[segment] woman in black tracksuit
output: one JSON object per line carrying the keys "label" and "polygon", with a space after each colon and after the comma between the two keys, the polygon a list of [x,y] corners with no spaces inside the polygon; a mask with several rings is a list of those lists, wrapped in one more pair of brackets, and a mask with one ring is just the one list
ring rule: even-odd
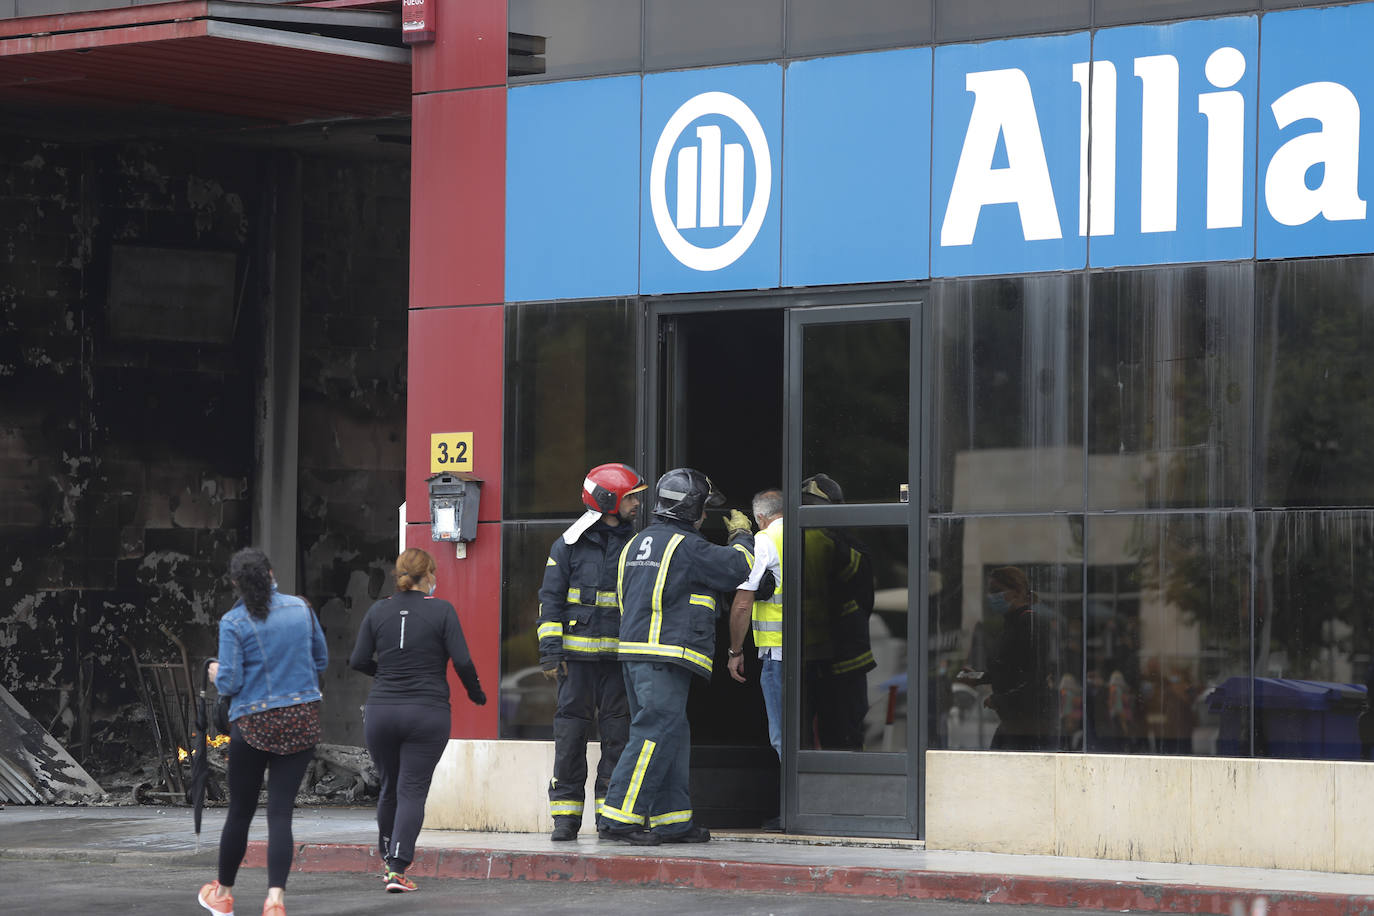
{"label": "woman in black tracksuit", "polygon": [[381,779],[377,813],[380,852],[386,864],[386,891],[401,892],[417,889],[404,872],[415,857],[415,840],[421,828],[431,777],[450,736],[449,688],[445,668],[451,662],[472,701],[479,706],[486,703],[454,606],[447,601],[431,597],[436,581],[434,558],[425,550],[409,548],[398,557],[395,570],[397,593],[374,604],[363,619],[349,666],[376,679],[365,708],[365,740]]}

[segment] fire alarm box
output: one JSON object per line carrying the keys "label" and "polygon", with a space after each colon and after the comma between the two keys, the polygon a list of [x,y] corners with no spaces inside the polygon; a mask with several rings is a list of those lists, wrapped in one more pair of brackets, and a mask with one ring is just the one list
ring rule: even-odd
{"label": "fire alarm box", "polygon": [[477,528],[481,480],[468,472],[448,473],[438,473],[427,478],[433,541],[458,542],[469,542],[475,539]]}
{"label": "fire alarm box", "polygon": [[435,18],[437,14],[438,0],[402,0],[402,42],[408,44],[431,42],[436,39],[436,29]]}

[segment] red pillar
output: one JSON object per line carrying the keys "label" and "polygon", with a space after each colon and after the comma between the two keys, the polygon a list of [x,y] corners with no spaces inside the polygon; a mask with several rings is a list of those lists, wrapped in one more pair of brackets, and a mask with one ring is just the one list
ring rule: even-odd
{"label": "red pillar", "polygon": [[[408,545],[430,550],[438,564],[438,595],[455,604],[489,702],[479,709],[467,701],[463,688],[450,673],[453,702],[452,737],[493,738],[498,736],[502,441],[505,164],[506,0],[466,0],[462,3],[436,3],[436,41],[413,46],[412,87],[412,169],[406,491]],[[477,539],[466,546],[467,558],[456,560],[454,545],[431,541],[426,479],[430,474],[431,433],[472,432],[472,471],[483,480]]]}

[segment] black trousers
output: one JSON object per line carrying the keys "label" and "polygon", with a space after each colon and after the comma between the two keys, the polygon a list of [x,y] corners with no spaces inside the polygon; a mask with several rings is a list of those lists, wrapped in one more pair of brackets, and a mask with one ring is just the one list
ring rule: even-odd
{"label": "black trousers", "polygon": [[597,723],[601,745],[601,756],[594,785],[596,803],[604,800],[611,776],[627,741],[629,730],[629,711],[622,668],[619,660],[611,659],[591,661],[568,660],[567,675],[559,678],[556,710],[554,718],[555,759],[553,776],[549,786],[550,811],[553,816],[574,816],[581,822],[585,804],[585,785],[588,771],[586,749],[593,719]]}
{"label": "black trousers", "polygon": [[365,709],[365,741],[380,778],[377,818],[379,834],[379,851],[392,871],[404,872],[415,857],[415,842],[422,825],[426,800],[434,770],[449,740],[450,714],[448,708],[413,704],[399,705],[369,705]]}
{"label": "black trousers", "polygon": [[245,853],[250,825],[256,811],[265,771],[267,775],[268,869],[269,887],[285,887],[293,856],[292,818],[295,799],[305,773],[314,755],[314,747],[288,755],[278,755],[255,749],[242,738],[238,725],[231,726],[227,773],[229,799],[227,812],[221,835],[218,859],[218,881],[226,887],[232,887]]}

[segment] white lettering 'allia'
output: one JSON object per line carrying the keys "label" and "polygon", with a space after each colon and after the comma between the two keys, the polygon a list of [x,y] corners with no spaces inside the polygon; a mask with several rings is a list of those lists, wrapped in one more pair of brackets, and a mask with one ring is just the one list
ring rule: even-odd
{"label": "white lettering 'allia'", "polygon": [[[1091,212],[1091,234],[1095,236],[1111,236],[1115,230],[1116,172],[1117,69],[1111,61],[1095,61],[1091,68],[1091,80],[1088,62],[1075,63],[1072,69],[1073,79],[1080,87],[1079,235],[1089,234],[1089,216]],[[1091,173],[1089,167],[1089,137],[1091,141]],[[1091,81],[1091,103],[1088,95]]]}
{"label": "white lettering 'allia'", "polygon": [[[1242,92],[1232,90],[1204,93],[1199,96],[1198,110],[1207,120],[1206,225],[1208,229],[1239,227],[1243,225],[1244,176],[1243,167],[1245,111],[1246,104]],[[1211,53],[1203,69],[1208,82],[1219,89],[1227,90],[1238,82],[1245,73],[1246,63],[1243,53],[1232,47],[1223,47]]]}
{"label": "white lettering 'allia'", "polygon": [[[1301,119],[1315,119],[1321,123],[1321,129],[1294,136],[1276,150],[1269,162],[1265,179],[1265,197],[1267,208],[1277,222],[1290,226],[1302,225],[1320,215],[1331,221],[1362,220],[1366,217],[1366,202],[1359,197],[1358,184],[1360,109],[1358,100],[1348,88],[1338,83],[1322,81],[1298,86],[1276,99],[1270,106],[1280,130]],[[1314,189],[1306,184],[1306,174],[1317,164],[1323,164],[1321,184]]]}
{"label": "white lettering 'allia'", "polygon": [[[976,96],[942,225],[940,244],[944,246],[972,245],[982,208],[987,205],[1013,203],[1018,206],[1024,238],[1029,241],[1062,238],[1061,228],[1029,80],[1021,69],[1009,69],[967,73],[966,88]],[[999,136],[1004,139],[1008,162],[1005,168],[992,167]]]}
{"label": "white lettering 'allia'", "polygon": [[1142,81],[1142,128],[1140,202],[1141,233],[1172,232],[1177,229],[1179,139],[1179,65],[1175,56],[1166,54],[1135,58],[1134,73]]}

